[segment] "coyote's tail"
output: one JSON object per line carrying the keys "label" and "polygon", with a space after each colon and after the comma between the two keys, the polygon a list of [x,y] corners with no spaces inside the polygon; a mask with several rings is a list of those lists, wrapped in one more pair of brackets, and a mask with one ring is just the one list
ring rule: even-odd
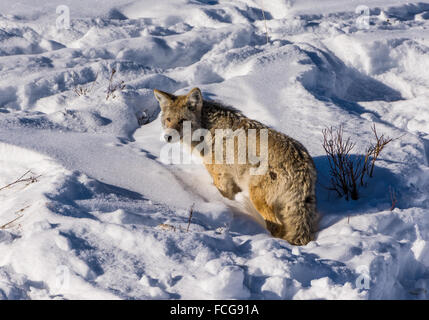
{"label": "coyote's tail", "polygon": [[296,202],[286,207],[282,213],[283,218],[284,232],[283,238],[293,245],[304,245],[313,240],[318,229],[319,215],[316,209],[315,201],[315,197],[307,197],[307,200]]}

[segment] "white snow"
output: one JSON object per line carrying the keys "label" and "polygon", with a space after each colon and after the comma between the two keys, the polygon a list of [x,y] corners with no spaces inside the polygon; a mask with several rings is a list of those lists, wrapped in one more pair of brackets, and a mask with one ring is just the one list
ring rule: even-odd
{"label": "white snow", "polygon": [[[429,39],[429,3],[422,1],[247,0],[43,1],[3,1],[0,5],[0,189],[30,170],[24,178],[37,177],[34,181],[20,182],[0,190],[0,277],[0,299],[414,299],[429,299]],[[316,240],[301,248],[272,237],[240,202],[222,198],[201,163],[170,165],[161,162],[159,109],[151,91],[155,88],[180,94],[194,87],[201,88],[206,98],[222,101],[304,143],[318,167],[318,208],[322,215],[321,228]],[[386,147],[377,163],[374,176],[358,201],[345,201],[323,187],[329,184],[328,164],[322,146],[322,128],[343,125],[345,134],[357,142],[356,152],[361,154],[372,136],[371,127],[374,122],[379,132],[397,138]],[[112,67],[117,70],[112,84],[124,81],[127,88],[106,101],[106,91]],[[370,10],[369,29],[358,29],[356,6],[365,4]],[[58,5],[66,5],[70,10],[70,29],[57,28]],[[392,211],[389,192],[393,187],[398,201]],[[79,96],[75,91],[81,87],[89,92]],[[194,203],[193,216],[189,224],[189,209]]]}

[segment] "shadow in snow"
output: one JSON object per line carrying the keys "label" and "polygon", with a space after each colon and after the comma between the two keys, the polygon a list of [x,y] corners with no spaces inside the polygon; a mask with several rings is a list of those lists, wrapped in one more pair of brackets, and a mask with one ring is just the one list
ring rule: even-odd
{"label": "shadow in snow", "polygon": [[[310,46],[303,52],[308,56],[309,60],[304,60],[300,63],[307,64],[313,64],[317,69],[312,69],[301,76],[301,81],[304,87],[318,99],[322,101],[330,101],[341,108],[347,111],[360,114],[369,112],[374,113],[365,109],[357,102],[382,101],[397,101],[402,99],[400,92],[367,75],[364,74],[353,68],[346,65],[330,51],[324,51]],[[374,114],[378,117],[380,115]]]}
{"label": "shadow in snow", "polygon": [[[325,225],[322,216],[321,226],[325,228],[348,216],[356,214],[359,212],[370,212],[367,207],[372,207],[379,212],[381,208],[390,209],[391,203],[389,187],[395,190],[397,201],[396,207],[400,207],[406,205],[406,201],[401,201],[402,194],[405,186],[401,184],[401,178],[388,169],[375,165],[372,179],[368,175],[365,179],[365,184],[358,189],[359,193],[359,200],[345,200],[345,197],[339,197],[336,191],[328,190],[331,184],[330,179],[331,179],[329,162],[327,156],[321,156],[313,158],[316,166],[318,177],[316,188],[317,204],[319,212],[324,216],[329,215],[329,225]],[[350,156],[355,161],[364,156],[354,154]]]}

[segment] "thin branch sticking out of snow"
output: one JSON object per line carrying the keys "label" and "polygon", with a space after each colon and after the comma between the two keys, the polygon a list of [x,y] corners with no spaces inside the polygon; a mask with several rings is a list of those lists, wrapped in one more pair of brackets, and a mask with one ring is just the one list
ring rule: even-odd
{"label": "thin branch sticking out of snow", "polygon": [[193,209],[195,204],[194,202],[190,208],[189,215],[189,216],[187,228],[186,232],[189,232],[189,228],[191,223],[191,221],[193,214]]}
{"label": "thin branch sticking out of snow", "polygon": [[31,176],[27,178],[23,178],[31,172],[31,170],[29,170],[26,172],[16,180],[12,182],[7,185],[0,188],[0,191],[4,189],[6,189],[18,183],[24,182],[28,182],[28,184],[30,184],[38,181],[37,179],[42,175],[35,176]]}
{"label": "thin branch sticking out of snow", "polygon": [[116,84],[113,84],[113,78],[116,72],[116,69],[113,68],[111,72],[111,74],[109,80],[108,89],[107,87],[106,101],[111,97],[112,99],[116,98],[115,92],[124,90],[126,85],[125,86],[125,82],[123,80]]}
{"label": "thin branch sticking out of snow", "polygon": [[0,229],[6,229],[12,224],[19,219],[24,216],[22,213],[24,210],[30,207],[30,205],[27,206],[15,212],[15,214],[18,214],[18,216],[12,220],[0,226]]}

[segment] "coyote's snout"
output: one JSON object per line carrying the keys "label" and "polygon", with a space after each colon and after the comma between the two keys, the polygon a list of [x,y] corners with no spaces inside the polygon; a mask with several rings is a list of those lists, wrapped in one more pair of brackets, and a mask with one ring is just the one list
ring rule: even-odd
{"label": "coyote's snout", "polygon": [[[224,197],[232,199],[240,192],[248,196],[255,209],[259,212],[264,219],[267,227],[273,236],[282,238],[295,245],[304,245],[313,240],[317,229],[318,217],[315,194],[316,172],[312,159],[305,148],[297,141],[262,124],[246,117],[240,112],[232,108],[224,106],[216,102],[203,100],[201,92],[198,88],[194,88],[187,94],[178,96],[155,89],[154,94],[161,107],[161,119],[166,142],[174,142],[178,140],[188,144],[192,150],[198,150],[208,171],[212,176],[214,184]],[[242,149],[237,141],[245,141],[249,150],[252,133],[256,140],[256,151],[259,155],[259,159],[265,159],[267,163],[266,169],[259,174],[252,173],[257,165],[251,161],[240,161]],[[201,140],[187,142],[184,138],[184,123],[190,124],[191,130],[205,130],[213,139],[204,142],[210,144],[211,152],[207,153],[207,148],[200,149]],[[230,133],[220,138],[222,147],[219,160],[217,133],[225,129]],[[229,161],[228,150],[228,136],[234,142],[232,146],[233,162]],[[261,157],[265,149],[267,154]],[[263,149],[264,143],[268,145]],[[239,135],[244,132],[244,136]]]}

